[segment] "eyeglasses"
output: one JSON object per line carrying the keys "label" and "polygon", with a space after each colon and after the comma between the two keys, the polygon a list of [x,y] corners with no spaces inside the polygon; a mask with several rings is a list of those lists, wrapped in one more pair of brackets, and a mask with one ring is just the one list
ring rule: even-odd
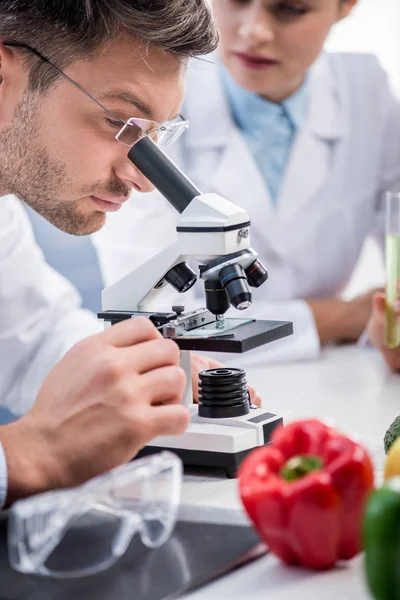
{"label": "eyeglasses", "polygon": [[176,522],[180,499],[182,475],[182,462],[177,456],[169,452],[162,452],[118,467],[75,488],[48,492],[18,501],[11,506],[9,519],[8,542],[10,564],[18,571],[57,578],[72,578],[96,573],[114,564],[125,552],[130,544],[141,541],[148,548],[160,547],[169,538]]}
{"label": "eyeglasses", "polygon": [[189,126],[189,122],[180,114],[174,119],[165,122],[161,124],[151,120],[133,117],[125,121],[116,116],[94,97],[38,51],[27,44],[9,41],[11,42],[3,42],[5,46],[21,48],[30,51],[43,61],[48,64],[107,113],[111,118],[113,124],[122,126],[115,137],[118,141],[127,146],[131,147],[137,143],[141,138],[148,137],[155,138],[158,144],[165,147],[176,141],[180,136]]}

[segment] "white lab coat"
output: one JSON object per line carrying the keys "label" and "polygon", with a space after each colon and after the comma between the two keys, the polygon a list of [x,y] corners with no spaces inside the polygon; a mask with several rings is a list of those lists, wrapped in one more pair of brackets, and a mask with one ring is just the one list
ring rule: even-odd
{"label": "white lab coat", "polygon": [[[400,182],[400,107],[390,91],[386,76],[375,57],[370,55],[323,54],[311,70],[311,100],[308,118],[296,138],[276,206],[271,200],[269,192],[243,137],[233,122],[215,64],[196,62],[189,69],[188,90],[182,111],[192,126],[168,153],[204,192],[216,192],[247,210],[251,220],[251,244],[269,271],[269,280],[260,288],[253,291],[253,306],[245,313],[262,319],[293,320],[295,335],[239,357],[240,364],[271,360],[313,358],[319,355],[320,344],[312,314],[304,299],[331,297],[339,295],[352,274],[366,236],[373,231],[382,233],[382,192]],[[94,243],[97,248],[105,283],[110,284],[171,242],[175,235],[174,229],[177,215],[157,191],[147,195],[134,194],[134,201],[126,204],[119,213],[111,215],[105,228],[95,236]],[[205,306],[202,285],[197,285],[196,290],[179,299],[186,308]],[[236,362],[230,356],[228,363]]]}
{"label": "white lab coat", "polygon": [[0,380],[0,403],[15,414],[23,414],[33,403],[43,380],[51,369],[67,350],[80,339],[102,330],[102,326],[93,313],[80,309],[80,298],[74,287],[44,261],[42,252],[35,242],[29,220],[20,201],[14,196],[0,197]]}

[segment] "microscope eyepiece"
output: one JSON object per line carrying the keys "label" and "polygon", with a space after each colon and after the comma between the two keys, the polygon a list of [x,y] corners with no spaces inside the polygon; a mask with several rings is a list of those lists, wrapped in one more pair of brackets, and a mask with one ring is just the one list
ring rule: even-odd
{"label": "microscope eyepiece", "polygon": [[261,261],[257,259],[245,270],[245,273],[250,287],[259,288],[268,278],[268,271],[261,262]]}
{"label": "microscope eyepiece", "polygon": [[251,305],[252,296],[248,284],[245,272],[240,264],[233,264],[225,267],[220,271],[219,276],[221,283],[227,294],[231,305],[238,310],[243,310],[249,308]]}

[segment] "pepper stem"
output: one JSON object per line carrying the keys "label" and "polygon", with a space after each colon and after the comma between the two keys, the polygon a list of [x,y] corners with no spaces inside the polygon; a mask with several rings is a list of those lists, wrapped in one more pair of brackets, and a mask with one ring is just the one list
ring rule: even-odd
{"label": "pepper stem", "polygon": [[321,469],[323,466],[323,462],[321,458],[316,456],[302,455],[301,455],[290,458],[281,469],[280,474],[283,479],[287,481],[293,481],[301,478],[313,471]]}

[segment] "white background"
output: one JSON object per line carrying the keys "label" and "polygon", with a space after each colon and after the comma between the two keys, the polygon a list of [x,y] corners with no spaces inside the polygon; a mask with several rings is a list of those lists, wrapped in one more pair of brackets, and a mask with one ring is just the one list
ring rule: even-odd
{"label": "white background", "polygon": [[349,17],[336,25],[333,29],[326,45],[328,50],[342,50],[358,52],[372,52],[377,55],[390,76],[395,89],[400,93],[400,0],[360,0]]}

